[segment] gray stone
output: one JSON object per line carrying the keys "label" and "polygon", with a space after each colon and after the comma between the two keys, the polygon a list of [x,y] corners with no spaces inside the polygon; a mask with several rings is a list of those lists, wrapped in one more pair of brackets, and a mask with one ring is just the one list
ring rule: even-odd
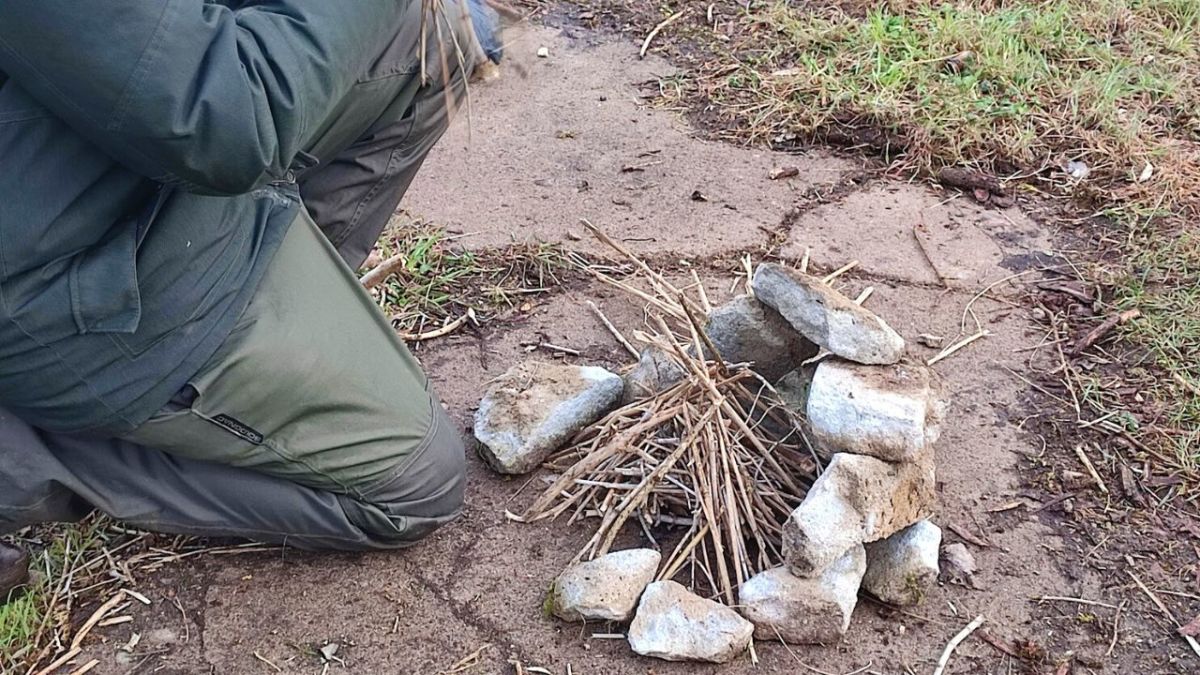
{"label": "gray stone", "polygon": [[743,584],[739,596],[741,613],[755,624],[755,637],[762,640],[780,640],[795,644],[830,644],[838,642],[849,627],[852,613],[857,603],[858,591],[867,565],[863,545],[853,547],[818,576],[807,579],[794,576],[785,566],[760,573]]}
{"label": "gray stone", "polygon": [[941,548],[941,560],[940,579],[949,583],[963,585],[973,588],[978,588],[974,576],[977,571],[977,565],[974,556],[963,543],[954,543]]}
{"label": "gray stone", "polygon": [[558,577],[553,587],[552,612],[560,618],[569,621],[626,621],[631,618],[644,589],[653,580],[661,559],[660,553],[651,549],[631,549],[609,553],[596,559],[571,566]]}
{"label": "gray stone", "polygon": [[939,575],[939,551],[942,535],[940,528],[928,520],[922,520],[884,539],[866,545],[867,569],[862,585],[863,589],[883,601],[902,606],[918,605],[923,599],[928,589],[936,583]]}
{"label": "gray stone", "polygon": [[653,346],[643,348],[637,365],[624,376],[624,390],[621,404],[628,404],[638,400],[652,396],[673,386],[683,380],[686,374],[684,368],[663,349]]}
{"label": "gray stone", "polygon": [[882,539],[931,515],[935,502],[935,475],[931,451],[911,462],[891,463],[868,456],[836,453],[813,485],[802,504],[795,509],[784,525],[783,538],[784,557],[792,573],[806,578],[818,575],[853,546]]}
{"label": "gray stone", "polygon": [[946,407],[940,395],[940,386],[935,374],[924,366],[906,363],[887,366],[868,366],[837,359],[827,359],[817,367],[809,392],[806,415],[815,440],[831,451],[867,455],[890,461],[908,461],[931,448],[940,435],[940,426]]}
{"label": "gray stone", "polygon": [[795,330],[779,313],[750,296],[743,295],[716,309],[710,314],[706,326],[706,333],[725,361],[732,363],[751,363],[753,370],[772,382],[817,353],[817,347]]}
{"label": "gray stone", "polygon": [[671,580],[651,583],[645,590],[628,633],[629,644],[636,653],[671,661],[699,661],[722,663],[728,662],[748,648],[754,631],[754,626],[735,611],[719,603],[696,596],[681,585]]}
{"label": "gray stone", "polygon": [[777,381],[774,385],[783,403],[796,412],[803,415],[807,415],[807,404],[814,375],[818,364],[809,364],[792,370]]}
{"label": "gray stone", "polygon": [[757,268],[752,283],[754,294],[761,302],[775,309],[798,331],[811,341],[846,359],[865,364],[889,364],[898,362],[903,354],[905,347],[904,339],[878,316],[855,303],[818,279],[786,268],[778,264],[766,263]]}
{"label": "gray stone", "polygon": [[599,419],[619,401],[624,385],[620,377],[602,368],[530,362],[516,366],[494,381],[481,402],[475,415],[474,434],[483,445],[482,456],[497,472],[508,474],[526,473],[538,467],[550,453],[561,447],[583,428]]}

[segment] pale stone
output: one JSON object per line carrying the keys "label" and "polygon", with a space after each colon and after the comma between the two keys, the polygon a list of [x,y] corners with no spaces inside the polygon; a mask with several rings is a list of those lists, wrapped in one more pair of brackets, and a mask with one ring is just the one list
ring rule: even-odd
{"label": "pale stone", "polygon": [[725,362],[733,363],[752,363],[752,369],[768,380],[775,380],[818,352],[817,347],[799,333],[777,312],[751,296],[743,295],[714,310],[709,316],[705,331]]}
{"label": "pale stone", "polygon": [[820,363],[812,380],[807,399],[807,417],[813,437],[824,447],[832,451],[867,455],[890,461],[908,461],[927,450],[937,441],[946,406],[940,395],[940,386],[935,374],[924,366],[906,363],[887,366],[868,366],[837,359],[829,359]]}
{"label": "pale stone", "polygon": [[783,545],[785,559],[793,574],[804,577],[816,576],[855,545],[879,540],[931,515],[935,502],[935,474],[931,451],[913,462],[891,463],[868,456],[836,453],[813,485],[802,504],[795,509],[784,525]]}
{"label": "pale stone", "polygon": [[719,603],[699,597],[674,581],[661,581],[650,584],[645,590],[628,633],[629,644],[636,653],[671,661],[701,661],[717,663],[726,663],[748,649],[755,627],[735,611]]}
{"label": "pale stone", "polygon": [[784,566],[762,572],[743,584],[739,595],[741,613],[755,624],[755,636],[761,640],[780,640],[795,644],[829,644],[838,642],[849,626],[852,613],[857,603],[858,591],[867,565],[863,545],[853,547],[818,576],[806,579],[795,576]]}
{"label": "pale stone", "polygon": [[483,445],[482,457],[498,472],[509,474],[525,473],[538,467],[550,453],[561,447],[583,428],[599,419],[618,402],[624,387],[621,377],[602,368],[540,363],[534,362],[517,365],[492,383],[475,414],[474,434]]}
{"label": "pale stone", "polygon": [[815,278],[772,263],[765,263],[757,268],[752,283],[754,294],[760,301],[776,310],[798,331],[811,341],[848,360],[866,364],[891,364],[899,361],[904,352],[905,344],[903,338],[879,317]]}
{"label": "pale stone", "polygon": [[630,549],[606,554],[596,559],[572,565],[558,577],[553,587],[552,610],[555,615],[567,621],[626,621],[631,618],[643,591],[653,579],[661,560],[660,552],[650,549]]}
{"label": "pale stone", "polygon": [[936,583],[939,575],[939,551],[942,535],[940,528],[928,520],[922,520],[884,539],[866,545],[867,568],[862,585],[863,589],[883,601],[902,606],[918,605],[923,599],[928,589]]}

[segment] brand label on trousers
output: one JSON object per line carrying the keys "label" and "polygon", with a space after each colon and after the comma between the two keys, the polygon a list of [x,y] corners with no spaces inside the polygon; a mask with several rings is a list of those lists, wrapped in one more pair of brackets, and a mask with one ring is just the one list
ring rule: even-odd
{"label": "brand label on trousers", "polygon": [[212,421],[245,440],[254,444],[261,444],[264,439],[263,435],[247,425],[228,415],[220,414],[211,418]]}

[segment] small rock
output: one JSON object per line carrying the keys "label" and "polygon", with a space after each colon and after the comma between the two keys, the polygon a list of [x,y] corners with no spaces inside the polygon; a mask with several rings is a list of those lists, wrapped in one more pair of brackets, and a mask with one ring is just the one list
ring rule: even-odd
{"label": "small rock", "polygon": [[834,354],[859,363],[881,365],[896,363],[902,356],[905,346],[904,339],[880,318],[814,277],[791,271],[778,264],[766,263],[757,268],[752,283],[754,294],[760,301],[776,310],[798,331],[813,342],[824,347]]}
{"label": "small rock", "polygon": [[774,385],[782,400],[791,410],[806,415],[807,404],[813,379],[817,368],[817,364],[809,364],[793,370],[778,380]]}
{"label": "small rock", "polygon": [[777,379],[817,352],[817,347],[795,331],[788,322],[774,310],[750,296],[743,295],[716,309],[710,314],[705,331],[724,360],[730,363],[752,363],[754,370],[770,381]]}
{"label": "small rock", "polygon": [[862,583],[863,589],[885,602],[903,606],[918,605],[923,599],[927,589],[937,582],[939,572],[938,557],[942,534],[940,528],[928,520],[922,520],[882,540],[866,545],[867,570]]}
{"label": "small rock", "polygon": [[609,553],[596,559],[571,566],[560,575],[554,584],[552,608],[553,614],[566,621],[585,621],[590,620],[623,622],[631,618],[644,589],[653,580],[662,556],[653,549],[632,549]]}
{"label": "small rock", "polygon": [[812,381],[807,404],[807,415],[814,438],[831,450],[871,456],[888,461],[908,461],[931,448],[940,435],[940,425],[946,406],[940,395],[940,386],[935,374],[924,366],[905,363],[891,366],[866,366],[837,359],[827,359],[818,366]]}
{"label": "small rock", "polygon": [[681,585],[673,581],[659,581],[649,585],[645,590],[628,633],[629,644],[636,653],[672,661],[703,661],[717,663],[728,662],[748,648],[754,631],[754,626],[735,611],[719,603],[696,596]]}
{"label": "small rock", "polygon": [[650,346],[643,349],[636,366],[624,376],[624,391],[622,397],[622,405],[628,404],[640,399],[646,398],[665,390],[683,380],[686,374],[683,367],[663,349],[654,346]]}
{"label": "small rock", "polygon": [[931,515],[935,501],[935,476],[932,452],[927,452],[913,462],[891,463],[868,456],[843,453],[834,454],[829,464],[813,485],[803,503],[795,509],[785,524],[783,534],[783,554],[792,573],[806,578],[818,575],[853,546],[879,540]]}
{"label": "small rock", "polygon": [[946,582],[976,588],[974,577],[977,570],[976,562],[973,555],[963,543],[954,543],[941,548],[941,562],[940,579]]}
{"label": "small rock", "polygon": [[537,57],[542,58],[548,58],[550,53],[548,47],[543,47],[538,48],[536,53]]}
{"label": "small rock", "polygon": [[856,605],[858,592],[867,564],[863,545],[853,547],[817,577],[806,580],[792,575],[785,566],[760,573],[743,584],[739,596],[742,614],[754,623],[756,637],[762,640],[781,640],[795,644],[830,644],[838,642],[849,626],[851,615]]}
{"label": "small rock", "polygon": [[498,472],[508,474],[526,473],[538,467],[550,453],[562,446],[576,433],[600,418],[619,401],[624,385],[620,377],[602,368],[536,363],[517,365],[494,382],[481,402],[475,416],[474,434],[483,445],[482,457]]}

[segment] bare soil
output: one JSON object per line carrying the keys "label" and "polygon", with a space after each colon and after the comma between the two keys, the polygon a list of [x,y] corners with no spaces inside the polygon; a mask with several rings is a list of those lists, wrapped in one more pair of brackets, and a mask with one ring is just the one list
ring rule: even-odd
{"label": "bare soil", "polygon": [[[698,267],[714,300],[729,297],[738,256],[799,258],[809,246],[813,264],[826,271],[859,260],[840,282],[851,298],[868,285],[876,289],[868,303],[908,340],[911,358],[924,360],[938,352],[916,339],[923,334],[953,339],[976,330],[968,305],[990,334],[937,365],[952,402],[938,450],[938,522],[948,542],[964,541],[978,560],[977,590],[953,584],[935,588],[913,612],[898,612],[863,599],[844,643],[821,648],[757,644],[758,667],[744,659],[723,667],[665,663],[633,656],[625,641],[592,637],[622,631],[619,626],[565,624],[542,615],[547,586],[589,534],[560,524],[523,525],[506,520],[503,511],[524,509],[539,487],[491,473],[477,457],[470,457],[468,506],[464,517],[413,549],[384,555],[316,555],[290,551],[192,559],[139,586],[154,603],[132,608],[135,620],[109,629],[87,649],[103,673],[322,673],[316,649],[330,641],[341,644],[331,673],[441,673],[478,651],[478,664],[460,673],[513,673],[512,659],[556,673],[805,673],[798,661],[824,672],[930,673],[947,641],[977,614],[986,615],[985,634],[1028,661],[1002,652],[977,634],[958,647],[947,673],[1052,673],[1067,649],[1075,650],[1075,672],[1188,672],[1183,644],[1127,611],[1111,657],[1112,610],[1067,602],[1036,603],[1041,596],[1080,597],[1116,605],[1102,574],[1075,562],[1082,553],[1077,542],[1061,537],[1044,495],[1025,486],[1018,470],[1045,447],[1022,423],[1032,412],[1029,386],[1020,378],[1044,333],[1021,305],[1023,277],[982,291],[1045,258],[1054,235],[1015,208],[992,211],[956,195],[917,184],[862,178],[865,162],[819,150],[791,156],[706,141],[678,117],[642,104],[639,85],[672,72],[669,64],[657,58],[637,59],[637,45],[569,30],[530,28],[509,47],[513,62],[498,81],[473,89],[470,124],[461,119],[429,159],[404,205],[410,212],[457,229],[464,247],[482,252],[513,240],[560,241],[573,250],[599,252],[577,222],[585,217],[665,267]],[[464,333],[422,345],[417,352],[445,402],[464,430],[487,382],[520,360],[553,358],[525,346],[545,341],[577,349],[585,356],[567,360],[619,368],[630,361],[585,306],[592,299],[628,331],[643,321],[639,306],[594,282],[575,286],[534,302],[511,320],[485,325],[483,338]],[[797,178],[771,181],[767,174],[784,163],[800,167]],[[117,652],[134,631],[144,637],[132,656]],[[813,203],[814,192],[834,197]],[[544,45],[550,58],[532,56]]]}

